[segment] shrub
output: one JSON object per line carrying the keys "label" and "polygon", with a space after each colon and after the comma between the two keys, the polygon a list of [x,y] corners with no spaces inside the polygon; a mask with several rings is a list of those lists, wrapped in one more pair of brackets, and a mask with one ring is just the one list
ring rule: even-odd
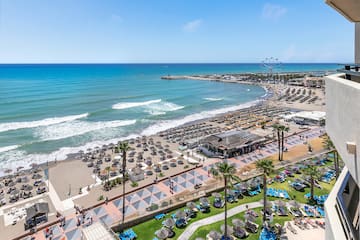
{"label": "shrub", "polygon": [[137,187],[138,185],[138,183],[134,181],[131,183],[132,188],[133,187]]}
{"label": "shrub", "polygon": [[104,196],[102,195],[100,195],[98,199],[98,201],[100,201],[104,200]]}

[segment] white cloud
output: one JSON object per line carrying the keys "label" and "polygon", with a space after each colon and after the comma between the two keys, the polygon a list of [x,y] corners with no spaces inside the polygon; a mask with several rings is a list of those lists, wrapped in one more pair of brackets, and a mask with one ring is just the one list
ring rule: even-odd
{"label": "white cloud", "polygon": [[283,7],[283,6],[267,3],[263,6],[262,15],[262,16],[264,19],[273,20],[277,20],[287,13],[287,8]]}
{"label": "white cloud", "polygon": [[111,20],[118,22],[122,22],[123,20],[121,16],[117,14],[112,14],[111,16]]}
{"label": "white cloud", "polygon": [[201,20],[203,19],[195,19],[197,20],[190,21],[183,25],[183,30],[186,32],[193,32],[197,31],[200,26],[201,26],[203,21]]}
{"label": "white cloud", "polygon": [[285,62],[289,61],[294,60],[294,56],[295,58],[297,54],[296,47],[294,44],[292,44],[288,46],[284,51],[282,55],[282,59],[281,60]]}

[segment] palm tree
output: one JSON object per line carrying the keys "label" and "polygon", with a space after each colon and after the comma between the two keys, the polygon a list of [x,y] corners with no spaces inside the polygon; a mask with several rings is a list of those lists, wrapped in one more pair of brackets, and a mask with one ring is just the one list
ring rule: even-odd
{"label": "palm tree", "polygon": [[315,180],[319,178],[320,177],[320,173],[318,167],[314,165],[310,165],[304,170],[304,174],[310,178],[310,199],[313,203],[314,201],[314,190]]}
{"label": "palm tree", "polygon": [[129,146],[128,142],[124,141],[125,142],[121,142],[118,146],[118,151],[122,153],[122,170],[123,188],[122,205],[122,224],[124,224],[125,214],[125,184],[126,178],[125,180],[126,170],[126,152],[130,150],[130,146]]}
{"label": "palm tree", "polygon": [[334,158],[334,166],[336,173],[336,179],[338,178],[339,174],[339,161],[337,152],[334,145],[332,141],[328,135],[325,135],[322,144],[323,142],[323,147],[328,150],[333,150]]}
{"label": "palm tree", "polygon": [[105,170],[107,173],[107,178],[106,176],[107,182],[106,184],[109,185],[110,171],[111,167],[109,166],[108,165],[105,169]]}
{"label": "palm tree", "polygon": [[284,144],[284,132],[287,132],[291,129],[288,127],[283,125],[279,125],[279,129],[281,133],[281,159],[280,157],[281,161],[283,160]]}
{"label": "palm tree", "polygon": [[[227,163],[226,159],[222,162],[217,163],[215,168],[211,168],[210,172],[211,172],[213,176],[221,178],[224,180],[224,187],[225,205],[224,203],[225,210],[224,215],[225,213],[225,226],[227,226],[227,190],[228,186],[232,186],[232,181],[239,182],[240,178],[235,175],[236,171],[236,169],[235,165]],[[224,233],[225,239],[227,239],[227,229],[226,227]]]}
{"label": "palm tree", "polygon": [[278,146],[278,160],[281,161],[281,145],[280,130],[280,126],[282,125],[278,124],[273,124],[272,127],[275,131],[276,129],[277,134]]}
{"label": "palm tree", "polygon": [[256,167],[257,169],[262,171],[263,175],[263,190],[264,188],[263,197],[263,205],[264,203],[263,212],[263,224],[265,223],[266,219],[266,210],[267,198],[266,194],[267,190],[267,176],[268,176],[273,172],[274,168],[274,167],[273,163],[271,159],[261,159],[256,162]]}

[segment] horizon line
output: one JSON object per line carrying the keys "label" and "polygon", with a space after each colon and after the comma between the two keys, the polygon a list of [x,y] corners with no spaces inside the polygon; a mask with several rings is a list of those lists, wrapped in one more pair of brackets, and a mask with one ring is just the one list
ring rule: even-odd
{"label": "horizon line", "polygon": [[[84,64],[91,65],[97,65],[124,64],[124,65],[128,64],[128,65],[132,64],[136,65],[136,64],[140,65],[141,64],[191,64],[262,64],[262,62],[48,62],[50,63],[42,62],[25,62],[23,63],[0,63],[0,65],[47,65],[45,64],[52,65],[86,65]],[[339,62],[280,62],[280,66],[282,64],[335,64],[339,65],[348,64],[347,62],[343,63]]]}

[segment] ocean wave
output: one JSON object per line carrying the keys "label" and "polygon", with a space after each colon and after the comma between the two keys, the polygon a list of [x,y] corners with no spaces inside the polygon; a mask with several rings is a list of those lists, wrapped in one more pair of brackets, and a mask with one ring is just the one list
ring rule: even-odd
{"label": "ocean wave", "polygon": [[0,147],[0,153],[10,151],[15,149],[19,147],[19,145],[10,145],[12,146]]}
{"label": "ocean wave", "polygon": [[156,99],[158,100],[153,100],[142,102],[125,102],[114,104],[112,107],[112,109],[114,109],[118,110],[131,108],[145,106],[152,104],[161,102],[161,99]]}
{"label": "ocean wave", "polygon": [[33,128],[37,127],[48,126],[65,122],[68,122],[83,118],[85,118],[90,114],[87,113],[78,115],[73,115],[62,117],[57,117],[42,119],[42,120],[23,122],[22,122],[0,123],[0,132],[6,132],[6,131],[22,129],[29,128]]}
{"label": "ocean wave", "polygon": [[204,100],[211,101],[220,101],[224,99],[222,98],[214,98],[208,97],[210,98],[204,98]]}
{"label": "ocean wave", "polygon": [[199,120],[216,116],[216,115],[238,110],[244,108],[250,107],[255,105],[259,103],[260,102],[259,100],[255,100],[250,102],[234,106],[227,107],[219,109],[208,111],[204,111],[202,112],[189,115],[181,119],[169,120],[160,121],[148,127],[140,133],[142,134],[140,135],[152,135],[165,130],[176,127],[180,126],[187,123]]}
{"label": "ocean wave", "polygon": [[145,110],[145,112],[150,114],[151,115],[157,116],[160,115],[165,115],[166,113],[167,112],[154,110],[148,109],[150,110]]}
{"label": "ocean wave", "polygon": [[70,154],[74,154],[80,151],[87,151],[88,148],[93,149],[98,146],[101,146],[105,144],[116,143],[119,141],[122,141],[138,137],[139,135],[132,134],[125,137],[117,138],[105,141],[96,141],[90,142],[84,145],[76,147],[63,147],[56,151],[46,154],[30,154],[25,151],[16,150],[5,152],[0,154],[0,176],[5,175],[1,170],[7,168],[15,170],[20,166],[26,169],[30,168],[30,164],[34,163],[39,164],[44,163],[48,161],[54,161],[55,159],[59,161],[67,159]]}
{"label": "ocean wave", "polygon": [[162,115],[166,113],[167,112],[176,111],[184,108],[184,106],[181,106],[174,103],[168,102],[161,102],[157,103],[151,104],[147,106],[145,112],[147,112],[153,115]]}
{"label": "ocean wave", "polygon": [[107,128],[112,128],[131,125],[135,124],[137,120],[114,120],[116,121],[91,122],[81,121],[77,121],[62,123],[45,127],[46,128],[38,128],[34,134],[42,140],[42,141],[57,140],[76,136],[85,134],[94,131],[101,130]]}
{"label": "ocean wave", "polygon": [[28,168],[30,163],[35,163],[39,164],[47,161],[58,160],[64,160],[68,158],[68,155],[78,153],[80,150],[85,151],[90,148],[94,149],[95,147],[130,139],[145,135],[152,135],[165,130],[176,127],[194,121],[216,116],[216,115],[249,107],[253,106],[262,101],[260,100],[257,100],[235,106],[231,106],[225,108],[208,111],[204,111],[200,113],[192,114],[180,119],[161,121],[149,126],[140,133],[142,134],[133,134],[123,137],[102,141],[95,141],[87,143],[84,145],[76,147],[63,147],[58,150],[48,154],[29,154],[24,151],[14,150],[4,152],[0,154],[0,164],[2,168],[6,168],[15,169],[20,166]]}

